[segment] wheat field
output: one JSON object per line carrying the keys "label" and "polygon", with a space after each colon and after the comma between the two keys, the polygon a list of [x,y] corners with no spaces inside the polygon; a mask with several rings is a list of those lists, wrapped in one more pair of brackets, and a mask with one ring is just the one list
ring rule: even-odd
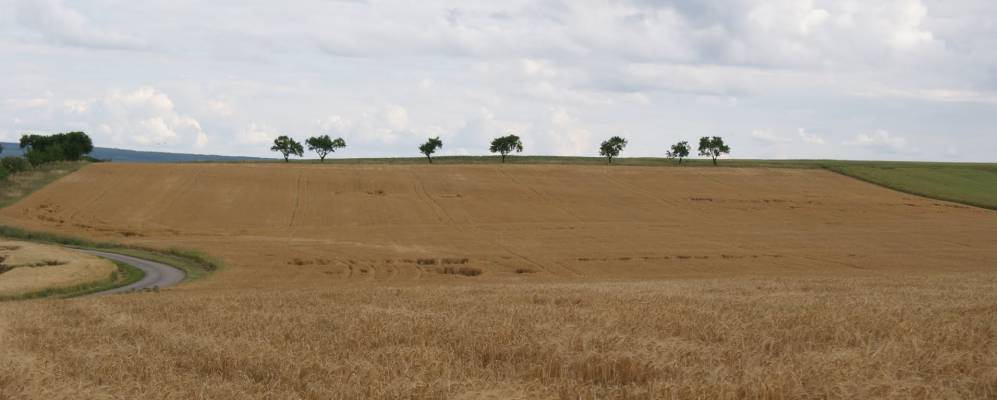
{"label": "wheat field", "polygon": [[91,165],[0,211],[0,223],[148,246],[193,248],[219,258],[226,266],[208,277],[166,291],[64,301],[50,300],[0,303],[0,398],[504,399],[652,399],[997,398],[997,217],[989,211],[902,194],[823,171],[745,169],[531,166],[105,165]]}
{"label": "wheat field", "polygon": [[0,239],[0,296],[15,296],[42,290],[64,288],[106,280],[116,268],[110,261],[71,250],[55,246]]}

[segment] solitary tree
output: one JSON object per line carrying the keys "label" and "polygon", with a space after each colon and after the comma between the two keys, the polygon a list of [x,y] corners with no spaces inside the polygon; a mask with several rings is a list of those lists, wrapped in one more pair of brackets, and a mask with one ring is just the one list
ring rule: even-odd
{"label": "solitary tree", "polygon": [[310,137],[306,141],[309,150],[315,152],[319,155],[321,163],[323,162],[327,155],[336,151],[337,149],[346,147],[346,143],[342,138],[332,139],[327,135],[320,135],[322,136]]}
{"label": "solitary tree", "polygon": [[600,155],[606,157],[609,163],[611,164],[613,158],[619,156],[620,152],[627,146],[627,140],[618,136],[614,136],[608,140],[603,142],[600,147]]}
{"label": "solitary tree", "polygon": [[519,137],[513,134],[507,136],[496,138],[491,142],[490,151],[493,153],[500,153],[501,155],[502,163],[504,163],[508,154],[514,151],[519,152],[523,152],[523,145]]}
{"label": "solitary tree", "polygon": [[282,154],[286,162],[289,162],[289,155],[295,155],[299,157],[303,156],[304,149],[300,143],[289,137],[284,135],[282,135],[274,140],[274,144],[271,148],[271,150]]}
{"label": "solitary tree", "polygon": [[419,146],[420,152],[425,155],[430,163],[432,163],[432,159],[431,155],[435,153],[439,149],[443,148],[443,144],[439,137],[434,138],[429,138],[426,143]]}
{"label": "solitary tree", "polygon": [[687,141],[681,141],[671,146],[671,150],[667,152],[667,158],[677,158],[681,165],[683,158],[688,157],[691,151],[691,147]]}
{"label": "solitary tree", "polygon": [[711,157],[714,165],[717,165],[717,158],[722,154],[730,154],[730,147],[726,145],[721,137],[714,136],[712,137],[701,137],[699,144],[699,155],[704,156]]}

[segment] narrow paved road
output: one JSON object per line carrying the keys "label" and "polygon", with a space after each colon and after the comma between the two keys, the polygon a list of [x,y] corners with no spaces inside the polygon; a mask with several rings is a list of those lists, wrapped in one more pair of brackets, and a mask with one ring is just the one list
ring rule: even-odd
{"label": "narrow paved road", "polygon": [[127,292],[130,291],[156,287],[163,288],[175,285],[183,280],[186,275],[183,271],[168,265],[125,255],[94,250],[73,248],[74,250],[109,259],[125,263],[141,270],[145,273],[144,277],[138,281],[129,285],[124,286],[92,294],[96,296]]}

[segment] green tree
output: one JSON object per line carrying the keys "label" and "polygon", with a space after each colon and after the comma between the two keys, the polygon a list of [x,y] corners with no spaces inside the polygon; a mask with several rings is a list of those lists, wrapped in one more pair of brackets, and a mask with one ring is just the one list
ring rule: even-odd
{"label": "green tree", "polygon": [[84,132],[72,132],[63,134],[58,140],[61,143],[66,160],[73,161],[78,161],[85,155],[93,151],[93,145],[91,140]]}
{"label": "green tree", "polygon": [[491,143],[490,148],[490,152],[495,153],[500,153],[501,155],[502,163],[504,163],[508,154],[514,151],[519,152],[523,152],[523,145],[520,139],[517,135],[511,134],[507,136],[495,138]]}
{"label": "green tree", "polygon": [[627,140],[618,136],[613,136],[613,137],[603,142],[600,147],[600,155],[606,157],[609,163],[611,164],[613,158],[619,156],[620,152],[625,148],[628,143]]}
{"label": "green tree", "polygon": [[19,145],[24,152],[25,157],[34,165],[41,163],[67,160],[72,161],[80,160],[85,155],[93,151],[93,145],[89,136],[82,132],[71,132],[51,135],[25,135],[21,137]]}
{"label": "green tree", "polygon": [[699,155],[704,156],[711,157],[714,165],[717,165],[717,158],[722,154],[730,154],[730,147],[726,145],[721,137],[714,136],[712,137],[701,137],[699,144]]}
{"label": "green tree", "polygon": [[666,153],[668,158],[677,158],[680,165],[682,162],[683,158],[688,157],[691,151],[691,147],[687,141],[681,141],[671,146],[671,150]]}
{"label": "green tree", "polygon": [[419,146],[420,152],[426,156],[430,163],[432,163],[431,155],[435,153],[438,149],[442,149],[443,145],[442,141],[437,137],[435,138],[429,138],[426,143]]}
{"label": "green tree", "polygon": [[274,144],[271,148],[271,151],[279,152],[283,155],[285,162],[289,162],[289,155],[295,155],[299,157],[303,156],[304,149],[300,143],[289,137],[284,135],[282,135],[274,140]]}
{"label": "green tree", "polygon": [[0,144],[0,154],[2,154],[4,149],[2,144]]}
{"label": "green tree", "polygon": [[327,135],[320,136],[312,137],[305,140],[309,150],[317,153],[320,157],[320,161],[323,162],[327,155],[334,152],[338,149],[346,147],[346,143],[342,138],[332,139]]}
{"label": "green tree", "polygon": [[65,153],[61,144],[57,144],[40,147],[34,147],[25,152],[24,155],[33,166],[54,162],[65,161]]}

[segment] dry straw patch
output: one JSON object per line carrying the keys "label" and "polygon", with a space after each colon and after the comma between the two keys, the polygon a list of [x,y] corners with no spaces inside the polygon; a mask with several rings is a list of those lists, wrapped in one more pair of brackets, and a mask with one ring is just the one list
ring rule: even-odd
{"label": "dry straw patch", "polygon": [[14,241],[0,240],[0,296],[14,296],[49,289],[65,288],[99,281],[107,279],[116,268],[110,261],[56,246]]}

